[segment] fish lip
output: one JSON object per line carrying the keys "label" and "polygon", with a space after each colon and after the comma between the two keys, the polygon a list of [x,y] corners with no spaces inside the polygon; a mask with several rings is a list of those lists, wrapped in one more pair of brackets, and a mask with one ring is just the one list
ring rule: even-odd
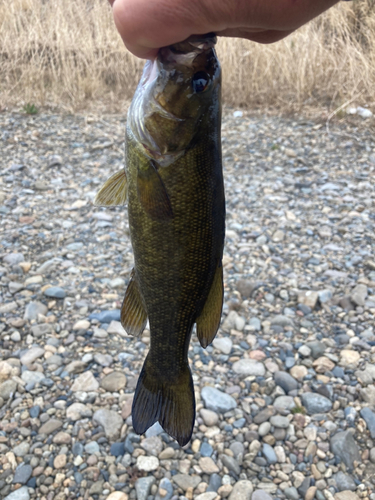
{"label": "fish lip", "polygon": [[216,34],[210,33],[205,35],[193,35],[187,39],[167,47],[164,47],[159,50],[158,58],[162,63],[183,65],[188,67],[192,66],[196,58],[204,52],[212,50],[216,43],[217,39]]}

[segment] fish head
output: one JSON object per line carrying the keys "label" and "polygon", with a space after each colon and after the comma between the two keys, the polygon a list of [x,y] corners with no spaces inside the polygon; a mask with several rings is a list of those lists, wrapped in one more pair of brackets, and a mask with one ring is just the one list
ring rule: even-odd
{"label": "fish head", "polygon": [[212,34],[206,35],[195,35],[182,42],[160,49],[156,61],[147,61],[143,74],[130,107],[128,117],[128,124],[138,143],[143,147],[146,154],[162,166],[169,165],[184,153],[196,141],[197,135],[201,135],[202,126],[209,121],[212,114],[217,112],[220,107],[220,92],[221,74],[220,65],[215,52],[216,37]]}

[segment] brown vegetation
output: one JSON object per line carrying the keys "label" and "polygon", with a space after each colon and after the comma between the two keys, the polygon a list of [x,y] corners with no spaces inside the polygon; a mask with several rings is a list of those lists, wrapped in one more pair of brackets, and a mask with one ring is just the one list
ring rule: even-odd
{"label": "brown vegetation", "polygon": [[[103,102],[113,110],[120,110],[121,105],[132,97],[143,63],[129,54],[123,46],[114,26],[109,6],[104,0],[66,0],[59,2],[52,0],[0,0],[0,107],[34,103],[38,105],[54,105],[71,110],[89,106],[94,107]],[[360,102],[373,105],[375,101],[375,0],[362,0],[351,3],[341,3],[288,38],[273,45],[261,45],[238,39],[220,39],[218,46],[218,53],[223,67],[224,81],[223,87],[225,103],[237,106],[270,106],[293,110],[306,106],[337,106],[360,95]]]}

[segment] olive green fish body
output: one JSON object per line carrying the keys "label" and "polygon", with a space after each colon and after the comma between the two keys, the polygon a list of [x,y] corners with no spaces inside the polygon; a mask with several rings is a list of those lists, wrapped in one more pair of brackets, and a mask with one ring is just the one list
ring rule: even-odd
{"label": "olive green fish body", "polygon": [[[192,379],[188,363],[188,348],[193,327],[196,323],[198,337],[203,348],[212,342],[219,325],[223,300],[222,259],[224,240],[225,208],[220,139],[221,116],[220,93],[220,68],[213,48],[214,38],[209,36],[197,37],[162,51],[153,66],[147,66],[129,112],[126,136],[126,177],[130,231],[135,261],[134,270],[125,296],[120,319],[128,333],[140,335],[149,319],[151,341],[150,349],[138,381],[133,403],[132,416],[134,430],[141,434],[157,421],[182,445],[188,442],[192,433],[195,417],[195,403]],[[118,178],[114,175],[100,196],[111,191],[104,203],[111,204],[122,196]]]}

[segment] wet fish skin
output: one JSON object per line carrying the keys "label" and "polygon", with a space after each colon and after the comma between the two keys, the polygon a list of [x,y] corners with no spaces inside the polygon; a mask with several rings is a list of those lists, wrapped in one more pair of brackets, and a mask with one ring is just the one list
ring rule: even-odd
{"label": "wet fish skin", "polygon": [[[221,124],[220,67],[213,46],[215,41],[211,34],[205,37],[196,37],[162,50],[153,66],[148,63],[129,111],[126,135],[126,172],[130,231],[135,261],[134,270],[123,303],[121,321],[128,333],[140,336],[149,318],[151,339],[150,348],[140,375],[134,397],[132,412],[133,427],[137,433],[142,434],[157,421],[183,446],[190,440],[195,420],[195,402],[193,384],[188,361],[188,349],[193,327],[196,322],[198,337],[203,348],[212,342],[219,325],[223,301],[222,260],[225,225],[225,206],[221,154],[220,128]],[[115,197],[112,188],[107,204]]]}

